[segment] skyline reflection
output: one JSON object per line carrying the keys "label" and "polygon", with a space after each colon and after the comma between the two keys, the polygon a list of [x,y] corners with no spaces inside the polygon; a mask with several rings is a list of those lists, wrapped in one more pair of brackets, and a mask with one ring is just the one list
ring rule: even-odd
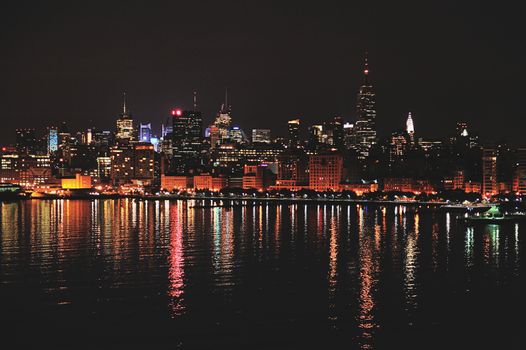
{"label": "skyline reflection", "polygon": [[[517,278],[522,274],[521,256],[523,252],[522,225],[471,227],[461,226],[452,215],[402,206],[291,204],[256,204],[248,202],[236,207],[213,206],[208,201],[140,201],[122,199],[85,201],[65,200],[2,203],[0,209],[0,275],[4,290],[23,288],[33,300],[44,300],[50,310],[67,307],[73,310],[90,310],[91,314],[108,317],[121,313],[156,313],[157,317],[192,322],[208,327],[232,323],[241,325],[265,318],[291,326],[304,319],[315,324],[322,322],[335,332],[344,332],[363,349],[374,348],[380,334],[391,327],[411,327],[422,322],[420,316],[434,293],[470,293],[476,286],[501,285]],[[448,274],[455,274],[455,292],[447,290],[451,282]],[[26,310],[22,304],[13,307]]]}

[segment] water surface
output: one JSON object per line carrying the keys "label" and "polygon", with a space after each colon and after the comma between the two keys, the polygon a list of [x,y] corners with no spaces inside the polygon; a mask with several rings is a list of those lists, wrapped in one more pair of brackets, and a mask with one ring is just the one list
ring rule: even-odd
{"label": "water surface", "polygon": [[67,347],[113,348],[120,347],[201,349],[212,348],[335,348],[358,349],[429,348],[523,348],[519,338],[524,327],[524,247],[526,224],[514,224],[467,227],[457,222],[453,215],[430,209],[401,206],[309,204],[260,204],[229,208],[192,208],[196,201],[139,201],[124,200],[36,200],[0,204],[0,306],[3,338],[23,347],[51,344]]}

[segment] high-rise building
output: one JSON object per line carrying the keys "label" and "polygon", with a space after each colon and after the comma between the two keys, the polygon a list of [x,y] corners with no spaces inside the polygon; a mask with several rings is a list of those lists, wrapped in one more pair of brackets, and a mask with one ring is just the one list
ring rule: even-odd
{"label": "high-rise building", "polygon": [[231,128],[232,119],[231,116],[231,109],[228,103],[228,95],[225,90],[225,102],[221,106],[219,112],[216,117],[213,123],[209,127],[210,146],[213,150],[217,146],[223,143],[229,139],[229,131]]}
{"label": "high-rise building", "polygon": [[62,122],[60,127],[58,131],[58,142],[59,148],[62,148],[66,146],[70,143],[71,139],[71,134],[68,127],[66,122]]}
{"label": "high-rise building", "polygon": [[111,157],[105,156],[100,156],[96,158],[97,164],[97,177],[98,182],[104,182],[104,183],[109,181],[111,177],[112,171]]}
{"label": "high-rise building", "polygon": [[368,158],[371,147],[377,142],[376,123],[375,94],[372,85],[369,80],[369,71],[367,55],[365,59],[364,76],[364,81],[359,90],[357,101],[357,110],[356,108],[357,117],[354,131],[356,139],[356,145],[360,158]]}
{"label": "high-rise building", "polygon": [[133,146],[128,144],[117,144],[111,148],[110,152],[111,160],[111,180],[113,184],[117,186],[131,182],[134,176]]}
{"label": "high-rise building", "polygon": [[238,144],[244,144],[248,143],[248,139],[246,135],[242,129],[238,126],[233,126],[233,127],[229,129],[228,138],[229,140]]}
{"label": "high-rise building", "polygon": [[48,127],[47,138],[47,151],[49,155],[58,151],[58,128],[54,127]]}
{"label": "high-rise building", "polygon": [[154,147],[151,143],[147,142],[140,142],[134,144],[134,179],[140,180],[142,181],[146,180],[150,181],[154,179]]}
{"label": "high-rise building", "polygon": [[497,152],[495,148],[489,147],[484,147],[482,155],[482,168],[483,172],[482,191],[483,196],[490,197],[498,193],[497,172]]}
{"label": "high-rise building", "polygon": [[299,146],[300,142],[300,119],[296,119],[288,121],[288,136],[289,146],[294,147],[295,147]]}
{"label": "high-rise building", "polygon": [[141,123],[140,125],[139,132],[140,137],[139,138],[140,142],[147,142],[147,143],[151,142],[152,133],[151,124],[152,123],[144,124]]}
{"label": "high-rise building", "polygon": [[390,142],[389,146],[390,146],[389,152],[390,158],[390,162],[392,163],[396,161],[401,159],[406,153],[407,149],[407,134],[403,132],[393,132],[391,135]]}
{"label": "high-rise building", "polygon": [[526,194],[526,148],[519,148],[517,151],[517,168],[518,188],[518,192],[521,194]]}
{"label": "high-rise building", "polygon": [[269,129],[253,129],[252,132],[252,142],[255,143],[271,143],[271,130]]}
{"label": "high-rise building", "polygon": [[344,123],[342,118],[336,116],[330,121],[325,122],[323,128],[323,134],[322,138],[324,143],[340,149],[344,147],[344,131],[343,127]]}
{"label": "high-rise building", "polygon": [[406,131],[409,137],[410,142],[413,143],[415,142],[414,133],[415,133],[414,124],[413,120],[411,116],[411,112],[409,112],[408,115],[406,122]]}
{"label": "high-rise building", "polygon": [[35,154],[38,144],[35,129],[31,128],[24,129],[16,129],[16,149],[19,154]]}
{"label": "high-rise building", "polygon": [[174,165],[176,169],[176,172],[186,172],[200,163],[200,155],[203,145],[203,139],[202,120],[201,113],[197,111],[190,111],[178,109],[174,109],[172,112],[173,120],[172,145]]}
{"label": "high-rise building", "polygon": [[135,131],[132,116],[127,109],[126,104],[126,94],[124,94],[123,108],[123,112],[119,117],[116,122],[116,141],[135,141]]}
{"label": "high-rise building", "polygon": [[309,148],[314,148],[318,145],[324,143],[325,143],[323,125],[313,125],[309,127],[308,144]]}

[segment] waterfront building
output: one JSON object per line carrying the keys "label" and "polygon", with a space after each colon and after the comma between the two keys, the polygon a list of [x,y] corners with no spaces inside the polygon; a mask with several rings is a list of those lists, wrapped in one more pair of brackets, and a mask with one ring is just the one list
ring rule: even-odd
{"label": "waterfront building", "polygon": [[51,161],[49,156],[45,155],[29,155],[8,154],[0,156],[0,183],[8,183],[17,184],[23,187],[31,188],[39,184],[45,183],[47,181],[52,177],[51,168]]}
{"label": "waterfront building", "polygon": [[207,190],[216,192],[221,190],[227,187],[227,178],[223,176],[214,176],[210,174],[201,174],[193,177],[193,188],[196,190]]}
{"label": "waterfront building", "polygon": [[112,147],[110,151],[111,163],[111,181],[114,186],[118,186],[123,184],[130,183],[134,176],[134,157],[133,146],[129,144],[119,144]]}
{"label": "waterfront building", "polygon": [[283,184],[285,180],[293,180],[295,185],[294,186],[308,183],[308,156],[302,151],[288,150],[285,151],[277,157],[278,167],[278,174],[277,178]]}
{"label": "waterfront building", "polygon": [[411,192],[416,194],[423,193],[432,193],[436,192],[436,190],[429,180],[421,180],[410,178],[384,178],[383,190],[386,192]]}
{"label": "waterfront building", "polygon": [[312,190],[319,191],[325,191],[329,190],[338,191],[341,183],[343,172],[343,157],[339,154],[335,152],[323,154],[314,154],[309,156],[309,185]]}
{"label": "waterfront building", "polygon": [[517,151],[517,192],[521,194],[526,194],[526,148],[519,148]]}
{"label": "waterfront building", "polygon": [[79,173],[76,173],[74,177],[62,178],[61,181],[61,185],[62,189],[74,190],[85,189],[90,189],[92,186],[92,181],[91,176],[87,175],[83,175]]}
{"label": "waterfront building", "polygon": [[142,142],[133,144],[134,152],[134,173],[133,180],[140,180],[144,182],[153,181],[155,176],[155,154],[154,147],[151,143],[145,142]]}
{"label": "waterfront building", "polygon": [[244,168],[242,188],[245,189],[254,189],[259,191],[263,191],[267,189],[275,183],[275,176],[266,164],[262,164],[258,165],[245,165]]}
{"label": "waterfront building", "polygon": [[179,175],[167,175],[161,174],[161,189],[166,191],[181,190],[185,190],[193,187],[193,177],[189,176]]}

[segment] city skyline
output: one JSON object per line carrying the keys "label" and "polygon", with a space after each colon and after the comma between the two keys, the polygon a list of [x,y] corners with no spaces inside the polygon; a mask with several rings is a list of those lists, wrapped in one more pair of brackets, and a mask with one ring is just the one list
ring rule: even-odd
{"label": "city skyline", "polygon": [[[512,124],[522,126],[523,50],[514,44],[520,31],[515,31],[514,11],[504,13],[482,6],[472,7],[468,4],[414,5],[336,5],[326,9],[288,3],[278,8],[273,2],[250,9],[250,5],[216,4],[155,4],[146,8],[139,3],[101,7],[94,3],[74,11],[68,6],[34,4],[29,7],[10,3],[9,16],[2,24],[11,27],[4,31],[7,52],[1,59],[4,82],[1,98],[4,127],[0,134],[8,143],[15,141],[9,130],[34,126],[40,128],[66,121],[75,129],[84,129],[95,123],[106,130],[113,126],[113,117],[119,112],[121,91],[128,91],[131,110],[138,120],[159,125],[173,107],[190,108],[194,89],[199,92],[200,109],[206,124],[213,119],[222,100],[225,87],[229,87],[234,120],[246,130],[263,128],[298,117],[307,125],[339,115],[350,122],[355,119],[355,97],[360,85],[364,51],[369,52],[377,98],[378,133],[384,137],[404,124],[407,112],[412,111],[419,134],[425,137],[440,137],[443,125],[453,127],[457,121],[466,121],[477,128],[483,138],[505,137],[514,144],[521,143],[519,128],[508,128]],[[198,13],[198,29],[190,25],[192,16],[186,18],[185,13]],[[483,26],[490,15],[495,22],[491,29]],[[182,24],[175,29],[170,24],[173,16]],[[143,23],[127,27],[126,23]],[[99,26],[90,26],[96,20]]]}

